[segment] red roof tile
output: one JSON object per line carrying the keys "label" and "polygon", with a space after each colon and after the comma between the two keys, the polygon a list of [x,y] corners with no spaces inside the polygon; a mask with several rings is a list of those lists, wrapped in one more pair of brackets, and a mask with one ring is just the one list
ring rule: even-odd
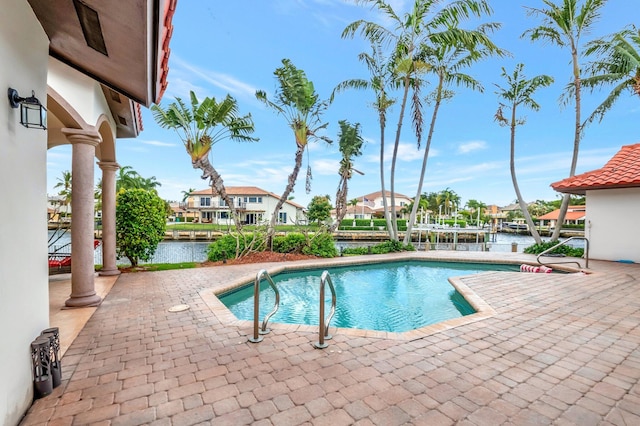
{"label": "red roof tile", "polygon": [[588,172],[565,179],[551,184],[552,189],[560,192],[584,195],[587,190],[602,189],[621,188],[640,187],[640,143],[637,144],[624,146],[600,169]]}

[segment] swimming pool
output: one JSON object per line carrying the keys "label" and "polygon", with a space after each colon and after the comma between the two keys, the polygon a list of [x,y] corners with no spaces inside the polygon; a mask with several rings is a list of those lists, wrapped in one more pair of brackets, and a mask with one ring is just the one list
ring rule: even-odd
{"label": "swimming pool", "polygon": [[[336,314],[330,324],[337,327],[394,332],[402,332],[475,313],[473,308],[448,281],[449,277],[473,274],[486,271],[518,271],[518,265],[497,264],[414,261],[395,262],[283,272],[272,277],[280,293],[280,308],[269,322],[276,323],[317,325],[319,320],[319,284],[322,271],[328,270],[336,290],[337,298]],[[243,287],[217,296],[219,300],[240,320],[253,320],[253,282]],[[275,296],[264,279],[261,284],[260,311],[260,321],[273,308]],[[327,312],[331,297],[327,288],[326,296]]]}

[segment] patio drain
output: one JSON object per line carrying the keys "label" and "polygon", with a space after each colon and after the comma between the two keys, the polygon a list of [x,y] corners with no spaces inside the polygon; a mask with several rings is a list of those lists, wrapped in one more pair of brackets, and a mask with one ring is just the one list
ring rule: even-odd
{"label": "patio drain", "polygon": [[185,304],[180,304],[182,305],[175,305],[168,309],[169,312],[181,312],[190,309],[190,306]]}

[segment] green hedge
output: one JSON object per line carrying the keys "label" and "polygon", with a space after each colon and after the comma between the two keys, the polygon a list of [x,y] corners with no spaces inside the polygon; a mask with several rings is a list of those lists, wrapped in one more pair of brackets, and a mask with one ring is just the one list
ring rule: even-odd
{"label": "green hedge", "polygon": [[415,251],[415,247],[411,244],[407,245],[403,245],[401,242],[389,240],[372,246],[366,247],[362,247],[346,248],[342,249],[341,253],[347,255],[354,255],[377,254],[384,254],[393,252],[408,251]]}
{"label": "green hedge", "polygon": [[[553,250],[551,254],[563,255],[571,257],[582,257],[584,254],[584,248],[576,248],[566,245],[562,245]],[[558,241],[549,241],[539,244],[535,244],[524,249],[524,253],[537,255],[550,248],[558,244]]]}

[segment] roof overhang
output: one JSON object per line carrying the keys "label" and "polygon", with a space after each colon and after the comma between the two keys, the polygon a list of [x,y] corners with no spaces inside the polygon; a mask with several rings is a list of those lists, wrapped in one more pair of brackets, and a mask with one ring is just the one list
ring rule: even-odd
{"label": "roof overhang", "polygon": [[58,0],[54,1],[28,0],[50,41],[49,54],[60,61],[99,82],[102,86],[105,97],[118,124],[118,137],[136,136],[141,129],[139,110],[135,103],[147,106],[159,102],[167,86],[168,62],[170,52],[169,43],[173,31],[172,20],[177,0]]}

